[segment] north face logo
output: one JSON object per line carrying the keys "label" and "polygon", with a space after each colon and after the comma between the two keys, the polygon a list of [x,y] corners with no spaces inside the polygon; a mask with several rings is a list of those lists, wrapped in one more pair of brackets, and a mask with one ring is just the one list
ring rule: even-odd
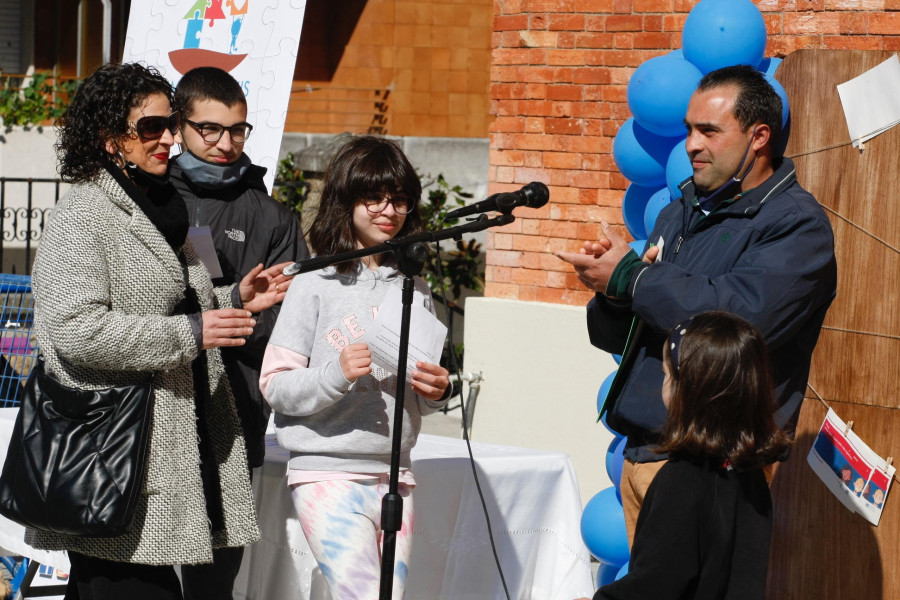
{"label": "north face logo", "polygon": [[243,231],[235,229],[227,230],[226,229],[225,233],[227,237],[234,241],[243,243],[245,240],[245,234]]}

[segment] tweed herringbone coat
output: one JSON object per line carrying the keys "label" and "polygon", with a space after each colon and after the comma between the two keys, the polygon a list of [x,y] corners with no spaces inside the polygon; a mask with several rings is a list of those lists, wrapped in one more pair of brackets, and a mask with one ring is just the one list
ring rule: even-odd
{"label": "tweed herringbone coat", "polygon": [[207,424],[221,483],[225,530],[212,532],[208,521],[200,469],[191,360],[200,352],[187,316],[170,316],[190,284],[197,292],[202,310],[231,307],[230,288],[215,288],[189,241],[182,249],[186,264],[182,264],[160,232],[105,170],[88,183],[77,185],[61,200],[43,234],[33,270],[36,339],[46,361],[46,371],[65,385],[86,389],[99,389],[152,379],[155,399],[147,475],[134,523],[125,535],[112,538],[79,538],[28,529],[26,537],[34,547],[52,550],[70,550],[108,560],[157,565],[211,562],[213,547],[246,545],[260,538],[249,480],[245,447],[234,403],[218,349],[207,351],[209,382]]}

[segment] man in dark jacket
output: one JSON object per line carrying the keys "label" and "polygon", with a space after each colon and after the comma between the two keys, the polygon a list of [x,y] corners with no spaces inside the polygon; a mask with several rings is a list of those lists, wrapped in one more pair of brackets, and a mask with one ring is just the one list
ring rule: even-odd
{"label": "man in dark jacket", "polygon": [[[263,182],[264,168],[252,164],[242,148],[253,127],[247,121],[247,104],[241,87],[226,71],[212,67],[200,67],[186,73],[177,86],[175,104],[180,113],[179,143],[184,151],[172,161],[169,171],[170,180],[185,200],[191,225],[191,239],[211,273],[215,285],[226,285],[239,280],[261,262],[267,267],[308,257],[308,251],[298,221],[287,208],[270,197]],[[259,372],[264,352],[280,308],[276,306],[255,316],[257,323],[246,345],[223,350],[222,355],[246,438],[249,467],[263,465],[265,451],[264,435],[270,411],[258,388]],[[201,598],[229,598],[242,556],[242,548],[215,550],[213,565],[195,565],[183,570],[185,600]]]}
{"label": "man in dark jacket", "polygon": [[748,66],[727,67],[705,75],[691,99],[685,120],[688,132],[686,147],[695,174],[681,185],[683,198],[668,205],[659,215],[642,258],[603,222],[604,240],[585,244],[580,253],[556,253],[574,266],[581,282],[597,293],[588,306],[588,329],[592,345],[623,357],[604,407],[609,425],[627,437],[621,491],[630,541],[646,490],[665,457],[654,452],[654,445],[667,414],[661,397],[663,341],[669,328],[695,314],[712,309],[734,312],[756,325],[765,334],[772,358],[777,404],[776,423],[793,432],[805,390],[812,356],[826,312],[836,293],[836,271],[831,224],[815,199],[797,183],[792,160],[774,154],[782,124],[781,99],[759,72]]}

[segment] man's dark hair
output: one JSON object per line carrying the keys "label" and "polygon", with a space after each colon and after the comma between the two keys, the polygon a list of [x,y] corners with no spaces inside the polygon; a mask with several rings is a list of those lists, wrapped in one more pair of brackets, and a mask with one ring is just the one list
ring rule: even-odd
{"label": "man's dark hair", "polygon": [[[376,192],[395,194],[402,193],[409,198],[412,208],[408,214],[398,236],[421,232],[423,224],[418,208],[421,192],[421,183],[417,173],[397,143],[389,139],[373,136],[359,136],[352,138],[341,146],[327,169],[318,210],[309,232],[310,246],[318,256],[327,256],[357,249],[357,238],[352,224],[354,208],[365,194]],[[339,273],[348,273],[353,266],[352,261],[335,265]]]}
{"label": "man's dark hair", "polygon": [[247,105],[245,95],[239,84],[227,71],[214,67],[198,67],[187,72],[178,83],[175,92],[174,104],[181,116],[187,118],[191,116],[195,102],[210,100],[220,102],[229,108],[238,104]]}
{"label": "man's dark hair", "polygon": [[59,172],[63,181],[74,183],[88,181],[101,171],[110,158],[105,146],[107,139],[119,139],[129,135],[133,125],[127,121],[131,110],[142,105],[153,94],[164,95],[171,103],[172,95],[171,84],[154,68],[134,63],[118,64],[111,63],[100,67],[80,84],[71,102],[56,124],[59,129],[58,141],[55,146],[59,162]]}
{"label": "man's dark hair", "polygon": [[758,122],[769,126],[772,133],[769,144],[773,146],[780,136],[782,128],[782,102],[780,97],[761,72],[754,68],[746,65],[738,65],[721,68],[706,74],[699,83],[698,91],[706,91],[725,86],[734,86],[739,90],[734,105],[733,113],[743,132]]}
{"label": "man's dark hair", "polygon": [[669,349],[674,335],[669,334],[663,353],[673,382],[667,420],[663,428],[658,451],[680,456],[727,461],[737,469],[759,468],[778,459],[789,446],[789,439],[774,423],[774,391],[766,343],[761,333],[753,325],[736,315],[720,311],[709,311],[695,316],[685,327],[677,351],[677,365],[673,364],[673,356]]}

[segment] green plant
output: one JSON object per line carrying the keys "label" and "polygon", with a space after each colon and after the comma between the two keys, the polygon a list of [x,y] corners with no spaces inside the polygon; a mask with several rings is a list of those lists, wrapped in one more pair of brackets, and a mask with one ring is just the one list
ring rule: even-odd
{"label": "green plant", "polygon": [[[484,289],[484,271],[480,261],[481,244],[472,239],[467,241],[460,240],[456,241],[455,250],[442,250],[439,262],[436,253],[429,256],[422,275],[433,292],[440,296],[442,285],[451,297],[447,299],[452,304],[460,297],[463,287],[478,293]],[[458,219],[446,219],[446,215],[451,211],[466,205],[466,201],[474,196],[458,186],[451,186],[440,173],[436,178],[430,181],[423,181],[423,188],[429,188],[427,196],[421,203],[420,214],[427,229],[436,230],[443,226],[451,226],[458,223]]]}
{"label": "green plant", "polygon": [[278,163],[273,191],[273,198],[284,204],[300,219],[302,215],[302,207],[309,194],[310,186],[306,180],[301,169],[297,168],[295,154],[290,152]]}
{"label": "green plant", "polygon": [[6,126],[18,125],[25,126],[40,126],[56,120],[63,114],[78,85],[78,80],[56,78],[51,72],[35,72],[28,80],[28,85],[20,87],[21,77],[7,76],[0,78],[0,113]]}

